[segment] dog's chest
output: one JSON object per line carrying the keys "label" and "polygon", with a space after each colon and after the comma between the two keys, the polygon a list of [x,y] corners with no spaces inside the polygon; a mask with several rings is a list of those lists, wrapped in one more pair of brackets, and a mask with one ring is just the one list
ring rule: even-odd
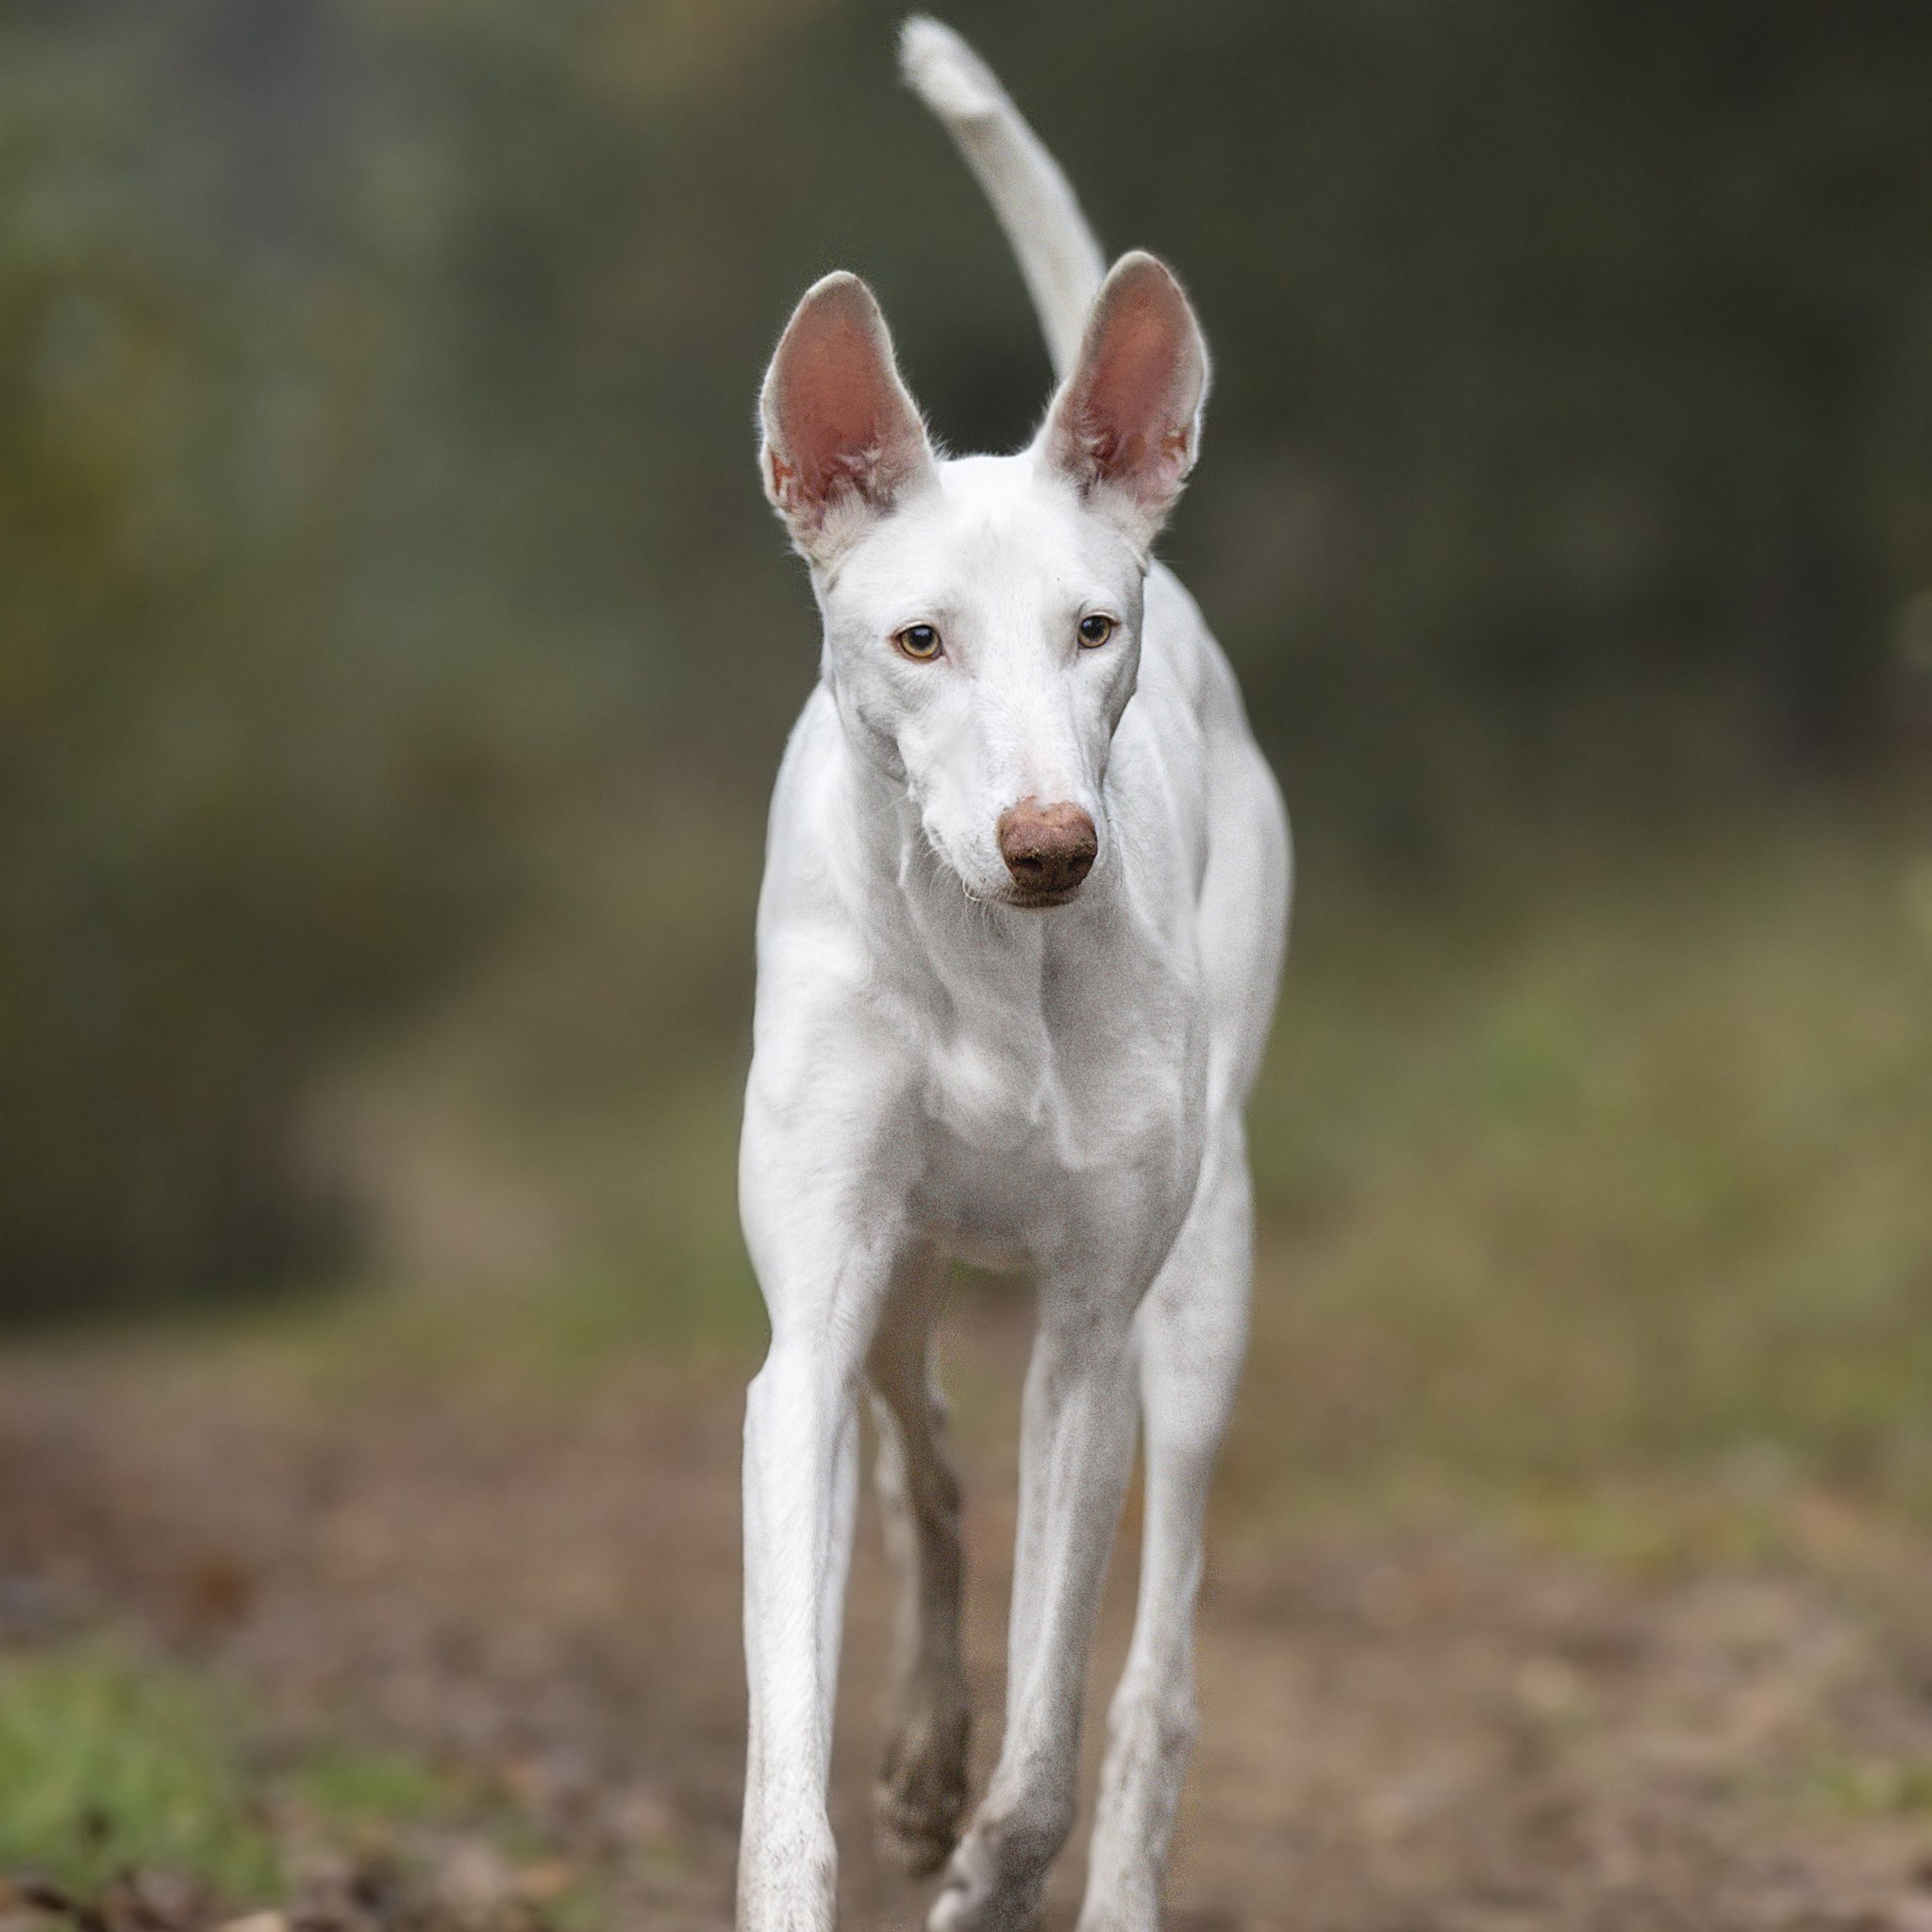
{"label": "dog's chest", "polygon": [[1058,1043],[1043,1014],[1023,1008],[1004,1012],[991,1000],[976,1008],[947,1006],[930,1018],[922,1108],[938,1141],[972,1160],[1009,1158],[1058,1145],[1074,1129],[1075,1107],[1060,1075]]}
{"label": "dog's chest", "polygon": [[1060,1229],[1084,1198],[1114,1194],[1122,1174],[1174,1165],[1173,1156],[1195,1137],[1204,1082],[1201,1042],[1182,999],[1155,996],[1152,987],[1101,983],[1084,987],[1050,971],[1034,982],[958,983],[940,991],[924,1015],[919,1105],[923,1124],[922,1203],[934,1224],[970,1248],[1030,1250],[1042,1224]]}

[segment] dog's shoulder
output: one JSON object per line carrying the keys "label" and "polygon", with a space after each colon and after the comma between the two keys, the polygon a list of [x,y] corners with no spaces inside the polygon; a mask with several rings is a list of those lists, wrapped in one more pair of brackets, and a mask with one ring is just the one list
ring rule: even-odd
{"label": "dog's shoulder", "polygon": [[1208,736],[1248,735],[1245,714],[1234,673],[1224,651],[1195,602],[1170,566],[1156,562],[1147,578],[1143,632],[1142,688],[1159,692],[1164,700],[1182,712],[1193,728]]}

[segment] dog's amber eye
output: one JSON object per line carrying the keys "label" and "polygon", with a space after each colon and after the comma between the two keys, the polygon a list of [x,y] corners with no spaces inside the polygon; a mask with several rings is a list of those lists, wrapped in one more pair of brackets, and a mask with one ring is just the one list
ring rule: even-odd
{"label": "dog's amber eye", "polygon": [[1105,644],[1112,635],[1115,627],[1114,620],[1104,615],[1092,614],[1081,619],[1077,628],[1082,646],[1092,648]]}
{"label": "dog's amber eye", "polygon": [[907,627],[895,635],[894,642],[902,654],[916,661],[931,661],[941,655],[941,641],[937,631],[931,625],[918,624]]}

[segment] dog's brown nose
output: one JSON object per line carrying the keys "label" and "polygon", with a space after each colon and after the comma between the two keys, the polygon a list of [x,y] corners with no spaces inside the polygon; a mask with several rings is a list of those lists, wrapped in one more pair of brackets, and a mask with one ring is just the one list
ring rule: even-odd
{"label": "dog's brown nose", "polygon": [[1006,809],[997,822],[999,846],[1008,870],[1018,886],[1028,895],[1053,899],[1071,892],[1086,878],[1098,852],[1094,824],[1087,812],[1070,802],[1045,804],[1029,797]]}

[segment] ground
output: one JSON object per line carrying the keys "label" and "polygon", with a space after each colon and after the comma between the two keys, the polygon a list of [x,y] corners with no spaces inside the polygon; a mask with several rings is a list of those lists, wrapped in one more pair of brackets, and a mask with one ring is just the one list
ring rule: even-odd
{"label": "ground", "polygon": [[[1778,1551],[1591,1559],[1471,1521],[1223,1523],[1201,1624],[1204,1729],[1174,1857],[1171,1924],[1196,1932],[1248,1926],[1326,1932],[1507,1932],[1507,1928],[1834,1928],[1924,1932],[1932,1921],[1932,1557],[1818,1497],[1793,1499]],[[15,1657],[91,1624],[240,1686],[290,1753],[348,1735],[494,1778],[525,1829],[592,1888],[598,1919],[677,1932],[727,1927],[743,1722],[737,1628],[737,1391],[721,1370],[631,1368],[581,1405],[367,1380],[291,1389],[273,1348],[158,1348],[21,1356],[0,1380],[0,1484],[8,1521],[4,1602]],[[999,1302],[966,1315],[954,1346],[970,1475],[974,1663],[979,1774],[993,1745],[1011,1508],[1011,1413],[1024,1310]],[[873,1859],[866,1818],[886,1612],[874,1531],[860,1551],[834,1788],[849,1924],[912,1926],[926,1890],[891,1878]],[[1100,1680],[1124,1645],[1124,1591],[1113,1590]],[[1068,1858],[1049,1924],[1070,1924],[1079,1861]]]}

